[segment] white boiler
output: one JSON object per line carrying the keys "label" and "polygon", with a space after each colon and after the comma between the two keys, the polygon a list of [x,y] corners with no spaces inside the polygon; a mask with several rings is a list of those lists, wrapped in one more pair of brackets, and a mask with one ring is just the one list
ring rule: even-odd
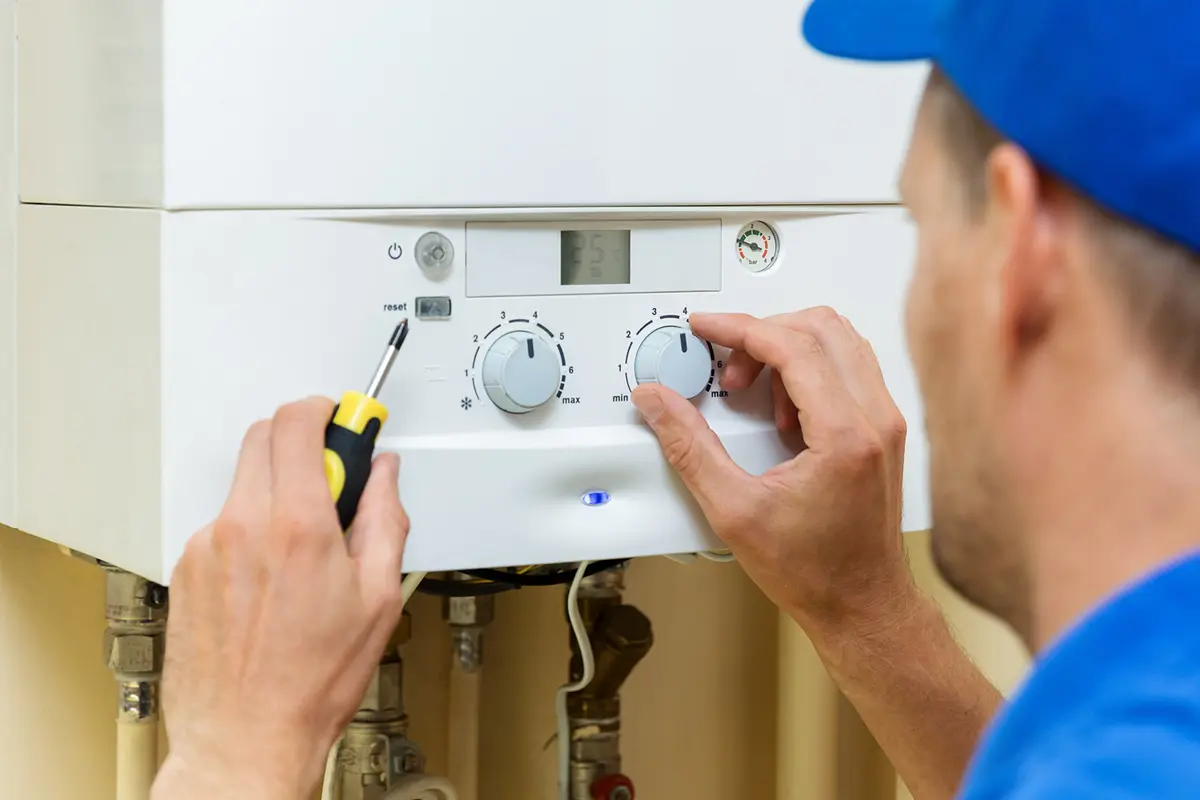
{"label": "white boiler", "polygon": [[17,494],[12,525],[164,583],[189,536],[220,510],[246,426],[292,398],[363,388],[394,325],[407,316],[413,328],[380,398],[392,412],[377,446],[402,453],[401,492],[413,522],[405,569],[431,571],[695,552],[719,546],[628,401],[632,387],[645,380],[668,383],[693,398],[741,466],[759,473],[790,455],[773,425],[766,383],[736,394],[720,387],[722,352],[689,333],[688,314],[699,309],[771,314],[826,303],[848,316],[872,342],[910,427],[904,530],[928,527],[926,463],[918,396],[906,355],[901,318],[914,241],[893,189],[923,71],[847,64],[814,54],[799,37],[801,0],[610,0],[605,3],[317,0],[23,0],[19,6],[19,213],[17,303]]}

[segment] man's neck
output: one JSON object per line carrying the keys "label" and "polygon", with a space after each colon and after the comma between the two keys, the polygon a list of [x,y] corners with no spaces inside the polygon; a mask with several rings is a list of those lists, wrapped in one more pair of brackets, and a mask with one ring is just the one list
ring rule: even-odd
{"label": "man's neck", "polygon": [[1027,511],[1032,599],[1032,627],[1029,644],[1037,653],[1052,643],[1078,619],[1125,586],[1200,547],[1200,408],[1186,392],[1169,395],[1157,377],[1129,369],[1119,378],[1094,382],[1096,389],[1075,395],[1040,445],[1040,466],[1024,480],[1022,507]]}

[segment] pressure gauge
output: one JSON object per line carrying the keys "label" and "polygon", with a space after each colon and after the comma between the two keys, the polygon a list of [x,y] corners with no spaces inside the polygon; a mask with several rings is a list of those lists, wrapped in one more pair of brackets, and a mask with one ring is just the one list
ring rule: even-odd
{"label": "pressure gauge", "polygon": [[774,230],[764,222],[754,221],[744,226],[739,233],[736,244],[739,262],[751,272],[761,272],[771,267],[777,258],[779,250],[778,238]]}

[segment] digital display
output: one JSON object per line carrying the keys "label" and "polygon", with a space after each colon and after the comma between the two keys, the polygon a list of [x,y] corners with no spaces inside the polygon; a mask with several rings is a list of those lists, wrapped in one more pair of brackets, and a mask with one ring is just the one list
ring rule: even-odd
{"label": "digital display", "polygon": [[630,230],[563,230],[561,234],[561,286],[630,285]]}

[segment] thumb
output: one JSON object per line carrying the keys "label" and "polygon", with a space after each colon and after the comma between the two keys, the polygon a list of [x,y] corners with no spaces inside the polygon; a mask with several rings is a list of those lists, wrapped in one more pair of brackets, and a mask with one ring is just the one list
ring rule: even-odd
{"label": "thumb", "polygon": [[695,497],[711,523],[726,511],[721,500],[735,495],[730,490],[738,484],[749,480],[749,475],[735,464],[700,412],[688,401],[678,394],[660,385],[646,384],[633,389],[632,401],[659,440],[665,457]]}
{"label": "thumb", "polygon": [[399,469],[399,457],[392,453],[385,453],[375,459],[355,517],[348,543],[350,556],[357,562],[360,579],[365,595],[372,600],[392,596],[399,597],[403,551],[409,528],[409,521],[400,500],[398,487]]}

